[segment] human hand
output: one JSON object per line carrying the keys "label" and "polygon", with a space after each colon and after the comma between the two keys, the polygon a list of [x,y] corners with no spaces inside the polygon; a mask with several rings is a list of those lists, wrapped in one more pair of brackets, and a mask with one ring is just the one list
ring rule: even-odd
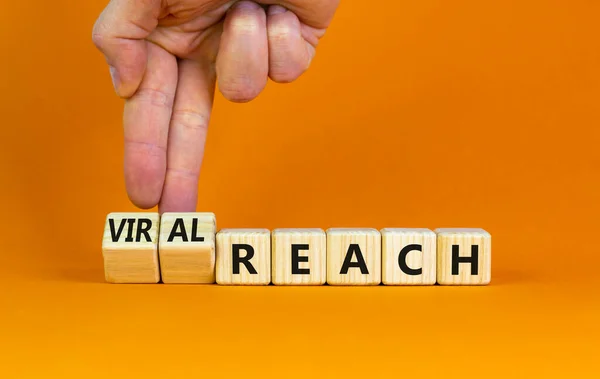
{"label": "human hand", "polygon": [[339,0],[270,0],[244,1],[218,0],[112,0],[100,16],[93,28],[93,41],[106,57],[117,94],[125,99],[123,122],[125,142],[124,166],[126,187],[130,200],[140,208],[150,208],[158,204],[161,212],[176,211],[195,211],[198,181],[217,77],[220,91],[227,99],[237,102],[250,101],[262,91],[269,77],[276,82],[290,82],[298,78],[308,67],[314,55],[317,44],[331,21]]}

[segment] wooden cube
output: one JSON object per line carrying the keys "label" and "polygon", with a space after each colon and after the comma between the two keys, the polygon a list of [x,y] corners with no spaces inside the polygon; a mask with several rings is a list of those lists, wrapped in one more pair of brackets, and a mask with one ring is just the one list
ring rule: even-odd
{"label": "wooden cube", "polygon": [[382,280],[385,285],[434,285],[436,281],[436,234],[429,229],[417,228],[385,228],[381,230],[382,240]]}
{"label": "wooden cube", "polygon": [[216,221],[213,213],[164,213],[161,218],[159,248],[162,282],[166,283],[209,284],[215,282],[215,241]]}
{"label": "wooden cube", "polygon": [[272,282],[276,285],[321,285],[326,283],[326,233],[321,229],[275,229],[272,233]]}
{"label": "wooden cube", "polygon": [[483,229],[440,228],[435,230],[437,237],[437,282],[442,285],[485,285],[489,283],[491,278],[491,235]]}
{"label": "wooden cube", "polygon": [[369,228],[331,228],[327,230],[327,283],[331,285],[378,285],[381,281],[381,235],[378,230]]}
{"label": "wooden cube", "polygon": [[225,285],[268,285],[271,281],[271,232],[267,229],[223,229],[216,234],[216,280],[218,284]]}
{"label": "wooden cube", "polygon": [[160,272],[157,247],[158,243],[159,213],[109,213],[106,219],[102,247],[104,261],[105,277],[107,282],[116,283],[157,283],[160,279]]}

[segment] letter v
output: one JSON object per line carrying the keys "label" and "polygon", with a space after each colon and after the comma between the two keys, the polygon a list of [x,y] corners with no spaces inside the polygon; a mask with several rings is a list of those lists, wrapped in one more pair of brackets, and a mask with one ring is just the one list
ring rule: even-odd
{"label": "letter v", "polygon": [[112,241],[113,242],[118,242],[120,235],[121,235],[125,225],[127,221],[127,219],[123,218],[125,219],[121,219],[121,220],[118,231],[115,234],[115,226],[114,219],[109,219],[109,223]]}

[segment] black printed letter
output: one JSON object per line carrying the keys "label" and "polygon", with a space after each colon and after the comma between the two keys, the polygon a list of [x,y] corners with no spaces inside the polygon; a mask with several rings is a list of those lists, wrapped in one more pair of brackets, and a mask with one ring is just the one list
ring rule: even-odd
{"label": "black printed letter", "polygon": [[[369,274],[363,255],[358,244],[350,244],[341,269],[340,274],[347,274],[350,267],[359,267],[361,271],[361,274]],[[357,261],[352,263],[352,256],[356,253]]]}
{"label": "black printed letter", "polygon": [[299,262],[308,262],[309,258],[306,256],[299,256],[299,250],[309,250],[309,244],[292,244],[291,248],[292,252],[292,274],[306,274],[306,275],[310,274],[310,268],[299,268]]}
{"label": "black printed letter", "polygon": [[[170,234],[167,240],[167,242],[173,242],[173,241],[175,237],[181,237],[183,242],[188,242],[188,239],[186,231],[184,222],[182,218],[177,218],[174,223]],[[182,231],[177,232],[178,228],[182,229],[180,230]]]}
{"label": "black printed letter", "polygon": [[133,242],[133,226],[135,222],[135,219],[131,218],[129,219],[127,219],[128,227],[128,231],[127,236],[125,240],[125,242]]}
{"label": "black printed letter", "polygon": [[[256,270],[250,262],[254,255],[254,251],[253,247],[247,244],[232,244],[232,254],[233,274],[240,274],[240,263],[243,263],[246,268],[250,274],[257,274]],[[243,257],[240,257],[240,250],[245,250],[247,254]]]}
{"label": "black printed letter", "polygon": [[404,247],[400,252],[398,258],[398,263],[400,268],[402,272],[408,275],[414,275],[414,276],[422,274],[422,268],[413,269],[408,266],[406,262],[406,258],[409,252],[414,251],[422,251],[422,246],[417,244],[412,244]]}
{"label": "black printed letter", "polygon": [[118,242],[120,236],[124,228],[125,224],[127,221],[127,219],[121,219],[120,225],[119,226],[118,231],[115,232],[115,224],[114,219],[109,219],[109,224],[112,242]]}
{"label": "black printed letter", "polygon": [[452,275],[459,275],[459,263],[471,263],[471,275],[478,275],[478,245],[471,245],[471,257],[459,257],[459,245],[452,245]]}
{"label": "black printed letter", "polygon": [[144,234],[146,241],[147,242],[151,242],[151,238],[149,234],[149,230],[151,229],[152,225],[152,220],[145,218],[143,219],[139,219],[138,222],[137,227],[136,242],[140,242],[141,240],[141,235]]}
{"label": "black printed letter", "polygon": [[204,241],[204,237],[202,236],[197,236],[198,223],[198,219],[196,218],[194,218],[192,222],[192,242],[202,242]]}

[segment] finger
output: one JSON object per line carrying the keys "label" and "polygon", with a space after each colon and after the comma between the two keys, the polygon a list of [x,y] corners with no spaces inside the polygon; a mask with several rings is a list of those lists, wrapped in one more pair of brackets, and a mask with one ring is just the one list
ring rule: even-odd
{"label": "finger", "polygon": [[266,84],[268,76],[268,49],[266,27],[266,15],[262,7],[253,2],[247,1],[239,1],[228,12],[225,19],[217,61],[217,74],[220,92],[228,99],[237,102],[246,102],[252,100],[262,91]]}
{"label": "finger", "polygon": [[306,25],[313,29],[324,30],[328,27],[341,0],[261,0],[261,4],[273,5],[278,4],[283,6],[298,16],[302,24]]}
{"label": "finger", "polygon": [[282,83],[294,81],[308,68],[315,52],[315,48],[308,42],[304,40],[299,19],[294,13],[279,5],[271,5],[268,10],[267,26],[269,55],[269,76],[273,81]]}
{"label": "finger", "polygon": [[133,95],[142,81],[147,61],[147,53],[145,39],[157,25],[162,0],[112,0],[101,14],[94,26],[92,36],[93,41],[98,48],[105,56],[109,66],[115,89],[118,95],[126,98]]}
{"label": "finger", "polygon": [[196,208],[199,173],[204,153],[204,149],[213,101],[216,76],[214,66],[207,61],[181,60],[179,64],[179,83],[176,94],[169,132],[167,156],[167,169],[165,182],[159,206],[160,212],[193,212]]}
{"label": "finger", "polygon": [[126,187],[131,201],[140,208],[150,208],[158,204],[164,183],[166,168],[166,154],[168,135],[168,130],[177,83],[177,63],[175,57],[160,47],[146,41],[148,54],[147,69],[139,88],[135,94],[125,102],[124,118],[125,152],[124,160],[125,178]]}

